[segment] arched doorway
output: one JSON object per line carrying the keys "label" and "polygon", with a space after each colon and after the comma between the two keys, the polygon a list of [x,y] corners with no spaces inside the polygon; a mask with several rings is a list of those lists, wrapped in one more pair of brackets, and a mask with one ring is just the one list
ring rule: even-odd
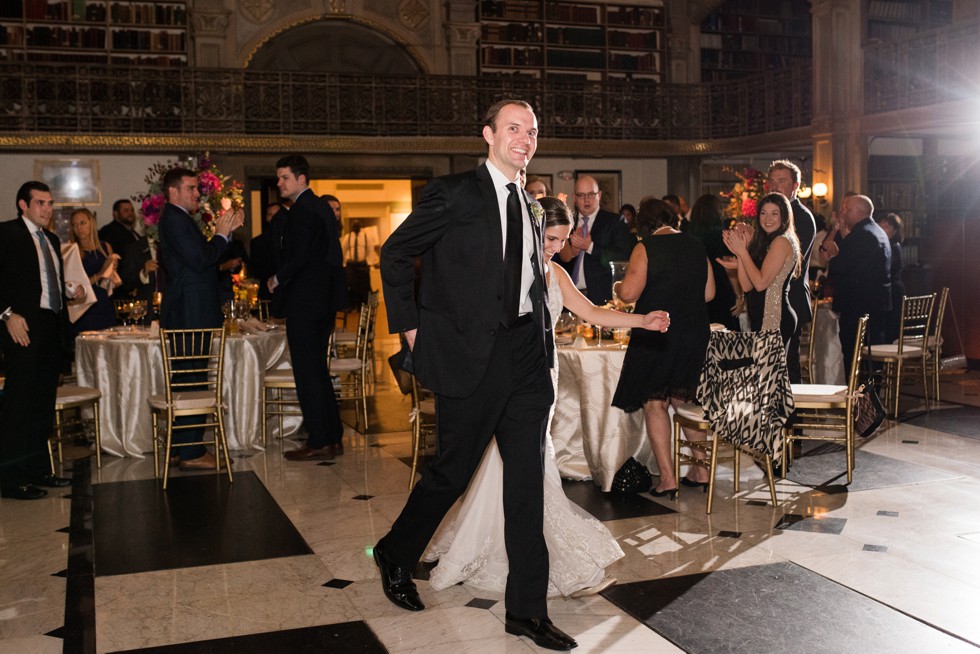
{"label": "arched doorway", "polygon": [[287,30],[262,44],[248,62],[249,70],[266,71],[279,71],[406,76],[416,76],[425,73],[420,65],[404,47],[382,33],[371,28],[351,21],[330,19],[313,21]]}

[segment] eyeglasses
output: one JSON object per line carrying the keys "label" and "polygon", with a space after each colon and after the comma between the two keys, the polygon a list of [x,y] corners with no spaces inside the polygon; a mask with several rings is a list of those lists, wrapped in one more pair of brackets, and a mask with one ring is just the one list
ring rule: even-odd
{"label": "eyeglasses", "polygon": [[578,199],[588,199],[590,200],[596,198],[599,194],[596,192],[589,192],[587,193],[575,193],[575,197]]}

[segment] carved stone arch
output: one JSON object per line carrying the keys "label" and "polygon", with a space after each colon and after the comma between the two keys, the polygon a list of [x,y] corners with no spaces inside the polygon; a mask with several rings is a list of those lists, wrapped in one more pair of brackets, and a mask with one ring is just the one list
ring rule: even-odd
{"label": "carved stone arch", "polygon": [[397,75],[414,76],[427,74],[427,68],[410,46],[382,27],[352,17],[332,18],[319,15],[285,27],[267,36],[257,44],[244,63],[249,70],[380,75]]}

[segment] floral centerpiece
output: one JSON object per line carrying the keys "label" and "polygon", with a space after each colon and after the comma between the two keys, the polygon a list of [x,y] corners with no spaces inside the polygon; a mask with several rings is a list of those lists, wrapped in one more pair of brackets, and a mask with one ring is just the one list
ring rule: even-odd
{"label": "floral centerpiece", "polygon": [[726,217],[741,220],[749,219],[754,220],[758,212],[758,203],[766,194],[765,184],[766,176],[762,171],[752,168],[744,168],[741,172],[727,168],[725,170],[734,173],[739,180],[729,192],[721,192],[722,196],[729,200],[724,212]]}
{"label": "floral centerpiece", "polygon": [[190,161],[174,161],[158,162],[149,168],[145,179],[149,192],[133,197],[134,202],[139,208],[146,233],[152,240],[157,238],[159,220],[166,200],[162,187],[162,181],[167,172],[177,167],[185,167],[194,171],[198,178],[200,197],[199,209],[191,216],[204,234],[209,238],[213,235],[213,223],[217,215],[230,209],[239,210],[243,208],[243,188],[241,184],[221,172],[211,159],[208,151]]}

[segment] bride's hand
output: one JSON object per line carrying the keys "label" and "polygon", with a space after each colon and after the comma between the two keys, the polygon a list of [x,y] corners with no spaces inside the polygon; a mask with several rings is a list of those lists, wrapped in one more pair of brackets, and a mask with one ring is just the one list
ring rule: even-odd
{"label": "bride's hand", "polygon": [[667,332],[670,322],[669,312],[657,310],[648,313],[643,316],[643,328],[652,331]]}

